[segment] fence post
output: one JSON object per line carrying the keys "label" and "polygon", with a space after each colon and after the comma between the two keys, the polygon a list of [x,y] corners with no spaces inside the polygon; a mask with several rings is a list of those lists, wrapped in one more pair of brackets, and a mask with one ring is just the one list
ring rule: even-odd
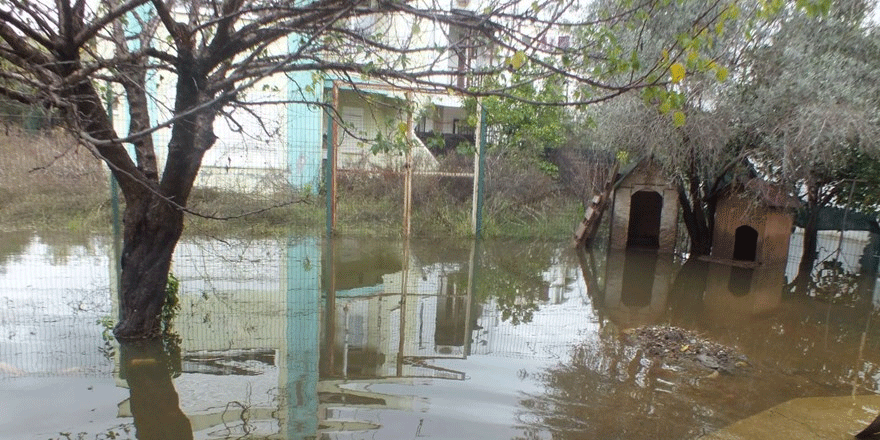
{"label": "fence post", "polygon": [[325,174],[326,194],[326,235],[328,239],[332,237],[336,228],[336,223],[337,219],[336,212],[337,207],[336,202],[337,184],[336,180],[337,172],[337,152],[338,130],[337,117],[339,93],[338,86],[334,79],[332,87],[332,98],[331,109],[327,110],[328,116],[328,131],[326,143],[327,150]]}
{"label": "fence post", "polygon": [[477,105],[477,115],[478,119],[476,129],[475,139],[476,145],[475,152],[472,220],[473,232],[474,236],[478,238],[482,236],[482,220],[483,215],[482,211],[484,198],[484,188],[486,129],[486,111],[482,104],[481,99],[478,98]]}
{"label": "fence post", "polygon": [[413,143],[413,117],[412,100],[413,96],[411,92],[406,92],[407,108],[406,135],[405,137],[406,145],[406,152],[404,170],[404,208],[403,216],[404,228],[403,232],[405,237],[409,237],[411,232],[412,191],[413,167],[412,145]]}

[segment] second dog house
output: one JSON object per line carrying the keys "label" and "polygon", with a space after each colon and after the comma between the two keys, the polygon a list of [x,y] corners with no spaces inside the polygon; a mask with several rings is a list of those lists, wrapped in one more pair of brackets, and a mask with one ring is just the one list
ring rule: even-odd
{"label": "second dog house", "polygon": [[752,262],[756,264],[783,263],[787,261],[794,211],[800,206],[800,202],[781,187],[754,177],[743,184],[731,184],[719,197],[716,207],[712,254],[713,259]]}

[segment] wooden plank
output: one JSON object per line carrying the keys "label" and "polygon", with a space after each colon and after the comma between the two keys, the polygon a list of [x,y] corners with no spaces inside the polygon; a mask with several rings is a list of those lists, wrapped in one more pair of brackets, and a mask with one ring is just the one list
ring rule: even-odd
{"label": "wooden plank", "polygon": [[585,246],[591,241],[599,227],[604,211],[608,207],[613,189],[615,179],[619,168],[619,164],[615,163],[601,192],[592,197],[590,204],[585,211],[584,218],[576,228],[574,236],[574,247]]}

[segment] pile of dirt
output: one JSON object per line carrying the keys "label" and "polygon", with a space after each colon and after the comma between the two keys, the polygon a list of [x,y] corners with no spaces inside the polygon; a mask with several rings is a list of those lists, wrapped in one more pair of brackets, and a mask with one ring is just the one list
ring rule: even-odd
{"label": "pile of dirt", "polygon": [[645,356],[659,359],[666,364],[688,367],[698,367],[725,373],[731,373],[749,366],[748,359],[734,348],[712,341],[703,338],[696,332],[672,326],[649,326],[627,330],[625,334],[628,342],[640,348]]}

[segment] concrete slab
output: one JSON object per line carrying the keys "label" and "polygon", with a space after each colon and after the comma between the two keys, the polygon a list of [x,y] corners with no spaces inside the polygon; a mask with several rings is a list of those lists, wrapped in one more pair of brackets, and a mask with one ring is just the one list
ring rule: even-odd
{"label": "concrete slab", "polygon": [[793,399],[748,418],[736,422],[720,430],[705,436],[700,440],[826,439],[831,440],[852,440],[854,435],[866,427],[880,412],[880,395],[864,395],[866,396],[817,397]]}

